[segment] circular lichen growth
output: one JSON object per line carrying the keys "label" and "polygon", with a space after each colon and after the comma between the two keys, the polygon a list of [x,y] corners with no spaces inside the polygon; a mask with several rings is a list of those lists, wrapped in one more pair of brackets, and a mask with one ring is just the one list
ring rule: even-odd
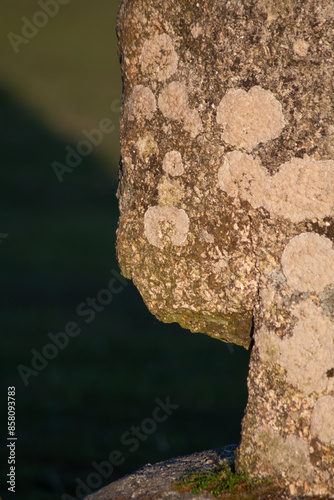
{"label": "circular lichen growth", "polygon": [[162,34],[160,35],[155,35],[144,43],[140,58],[141,69],[143,73],[147,75],[152,79],[156,79],[159,81],[165,81],[176,72],[178,64],[178,56],[174,48],[172,40],[167,34]]}

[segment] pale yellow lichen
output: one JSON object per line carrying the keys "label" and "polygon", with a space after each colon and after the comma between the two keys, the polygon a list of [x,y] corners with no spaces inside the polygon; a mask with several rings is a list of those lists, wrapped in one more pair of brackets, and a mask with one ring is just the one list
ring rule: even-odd
{"label": "pale yellow lichen", "polygon": [[286,123],[283,114],[281,105],[271,92],[256,85],[250,89],[248,93],[242,89],[232,89],[227,92],[219,104],[217,111],[217,123],[223,126],[223,131],[222,137],[224,141],[231,145],[251,151],[255,147],[262,142],[266,142],[279,136]]}
{"label": "pale yellow lichen", "polygon": [[158,195],[159,205],[162,206],[166,205],[173,206],[177,205],[184,196],[184,187],[179,179],[170,179],[169,177],[165,176],[160,182],[158,186]]}
{"label": "pale yellow lichen", "polygon": [[184,244],[187,238],[189,230],[189,219],[185,210],[170,206],[153,206],[148,208],[144,216],[144,233],[149,243],[163,250],[164,246],[168,241],[177,246]]}
{"label": "pale yellow lichen", "polygon": [[159,35],[155,35],[152,39],[148,40],[144,43],[140,58],[141,69],[143,73],[147,75],[151,78],[160,81],[165,81],[177,71],[178,61],[178,56],[174,48],[172,40],[167,34],[163,34]]}
{"label": "pale yellow lichen", "polygon": [[184,172],[184,167],[183,165],[181,153],[177,151],[170,151],[165,155],[162,166],[163,170],[169,175],[174,177],[182,175]]}
{"label": "pale yellow lichen", "polygon": [[298,158],[293,158],[288,162],[282,165],[278,173],[271,177],[267,171],[261,164],[260,160],[237,150],[226,154],[225,160],[218,172],[218,179],[220,187],[228,194],[233,197],[238,196],[242,199],[247,201],[255,208],[263,207],[269,211],[272,216],[278,216],[288,218],[294,222],[299,222],[306,219],[317,219],[334,215],[334,160],[314,160],[306,156],[302,159]]}
{"label": "pale yellow lichen", "polygon": [[286,368],[287,381],[307,395],[313,392],[319,393],[325,390],[334,390],[334,377],[327,377],[327,373],[334,365],[334,324],[309,298],[293,308],[292,312],[298,321],[295,325],[291,336],[287,336],[278,343],[279,353],[277,360],[279,364]]}
{"label": "pale yellow lichen", "polygon": [[328,395],[318,399],[314,407],[312,415],[311,430],[311,434],[316,437],[325,444],[334,445],[334,397]]}
{"label": "pale yellow lichen", "polygon": [[142,85],[138,85],[134,87],[134,88],[130,97],[128,101],[128,120],[139,120],[143,119],[150,120],[153,116],[157,109],[155,97],[153,93],[149,88]]}
{"label": "pale yellow lichen", "polygon": [[288,285],[297,290],[303,292],[314,291],[318,292],[322,291],[324,287],[334,282],[334,251],[332,243],[329,239],[323,236],[311,232],[309,233],[303,233],[291,239],[283,252],[281,261],[284,275],[286,276]]}
{"label": "pale yellow lichen", "polygon": [[159,150],[158,145],[154,138],[154,137],[151,133],[147,133],[142,137],[139,138],[135,145],[139,155],[140,156],[144,158],[148,158],[152,155],[158,154]]}

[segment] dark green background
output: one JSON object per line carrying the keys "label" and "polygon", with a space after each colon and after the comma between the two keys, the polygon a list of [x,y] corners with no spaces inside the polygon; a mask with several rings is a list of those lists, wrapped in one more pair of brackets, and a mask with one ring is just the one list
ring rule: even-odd
{"label": "dark green background", "polygon": [[[82,130],[96,128],[102,118],[110,118],[116,126],[120,116],[109,108],[121,94],[121,83],[116,50],[115,26],[118,2],[111,0],[73,0],[60,8],[58,14],[15,54],[7,37],[9,32],[20,34],[24,16],[31,20],[40,7],[36,1],[0,0],[0,130],[1,176],[0,193],[1,215],[0,233],[9,235],[0,239],[1,285],[1,440],[1,499],[43,500],[60,499],[64,493],[76,497],[77,477],[84,482],[94,470],[92,463],[107,460],[111,451],[119,449],[126,460],[102,484],[107,484],[145,464],[239,441],[241,419],[246,401],[247,352],[241,348],[229,346],[200,334],[192,334],[175,325],[164,325],[149,314],[138,293],[130,282],[89,325],[76,314],[76,307],[88,297],[93,297],[108,284],[112,269],[117,269],[115,254],[115,235],[118,213],[116,197],[119,140],[117,130],[105,136],[103,142],[70,173],[65,174],[61,184],[52,169],[53,161],[64,162],[68,145],[74,148],[83,137]],[[39,375],[29,377],[29,384],[25,386],[17,371],[17,365],[31,366],[32,348],[40,352],[49,341],[48,333],[62,332],[68,321],[76,321],[82,330]],[[120,441],[122,434],[152,415],[156,397],[165,400],[167,396],[180,407],[132,453]],[[17,433],[16,462],[16,495],[6,491],[7,460],[6,437],[7,388],[16,385]]]}

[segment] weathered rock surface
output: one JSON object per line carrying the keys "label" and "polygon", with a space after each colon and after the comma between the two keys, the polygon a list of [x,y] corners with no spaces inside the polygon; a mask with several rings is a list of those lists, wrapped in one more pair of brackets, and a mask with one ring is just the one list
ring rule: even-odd
{"label": "weathered rock surface", "polygon": [[[177,486],[181,478],[190,473],[211,473],[225,461],[230,465],[234,460],[234,452],[237,445],[230,445],[218,449],[210,450],[172,459],[154,464],[149,464],[137,471],[114,482],[85,498],[85,500],[161,500],[165,499],[182,500],[212,500],[216,497],[208,491],[193,493],[189,491],[183,491]],[[258,484],[248,487],[241,487],[235,486],[232,491],[226,490],[217,498],[224,500],[314,500],[314,497],[307,497],[296,495],[291,496],[287,490],[282,488],[278,484],[266,483]],[[320,500],[328,500],[327,496]]]}
{"label": "weathered rock surface", "polygon": [[297,493],[334,495],[334,73],[334,5],[332,0],[204,0],[200,2],[184,0],[122,0],[118,23],[118,35],[124,85],[121,139],[120,217],[117,250],[122,272],[135,283],[151,312],[165,322],[176,322],[193,331],[200,331],[219,339],[250,347],[252,324],[254,332],[249,379],[249,397],[237,459],[238,469],[257,475],[277,475]]}
{"label": "weathered rock surface", "polygon": [[88,500],[119,500],[142,499],[142,500],[171,498],[169,499],[184,499],[184,500],[196,498],[197,500],[212,499],[212,495],[207,492],[200,493],[195,495],[191,493],[179,493],[175,488],[175,484],[181,477],[190,472],[211,471],[225,460],[229,463],[233,462],[236,445],[231,445],[218,449],[205,451],[182,457],[175,458],[162,462],[153,465],[149,464],[136,472],[125,477],[111,484],[97,492],[85,498]]}

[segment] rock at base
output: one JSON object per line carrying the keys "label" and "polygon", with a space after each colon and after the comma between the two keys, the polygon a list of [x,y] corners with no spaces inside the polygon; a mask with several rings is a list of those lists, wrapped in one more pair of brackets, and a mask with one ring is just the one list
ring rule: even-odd
{"label": "rock at base", "polygon": [[[103,488],[97,492],[88,496],[85,500],[112,500],[161,499],[165,498],[172,499],[189,499],[194,498],[194,494],[190,493],[180,493],[175,490],[174,483],[182,478],[181,477],[190,472],[210,472],[216,467],[222,464],[224,460],[231,464],[234,460],[234,452],[237,445],[230,445],[220,448],[196,453],[182,457],[173,458],[153,465],[149,464],[139,470],[120,479]],[[204,492],[196,495],[197,500],[211,499],[212,495],[208,492]]]}

